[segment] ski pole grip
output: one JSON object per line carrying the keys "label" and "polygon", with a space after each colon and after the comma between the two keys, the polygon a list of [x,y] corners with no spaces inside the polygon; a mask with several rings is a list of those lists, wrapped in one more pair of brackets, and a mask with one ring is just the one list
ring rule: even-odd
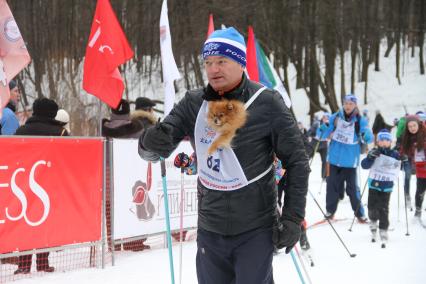
{"label": "ski pole grip", "polygon": [[190,160],[188,155],[183,152],[182,152],[178,154],[177,155],[174,160],[174,165],[175,167],[183,169],[189,166],[189,164]]}

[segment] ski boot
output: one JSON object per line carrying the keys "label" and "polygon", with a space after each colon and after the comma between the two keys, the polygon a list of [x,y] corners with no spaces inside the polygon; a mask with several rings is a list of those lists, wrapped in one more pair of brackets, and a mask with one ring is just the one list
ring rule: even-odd
{"label": "ski boot", "polygon": [[388,239],[388,234],[387,230],[381,229],[380,228],[380,232],[379,232],[382,243],[381,248],[386,248],[387,243]]}
{"label": "ski boot", "polygon": [[421,209],[422,208],[417,207],[416,208],[415,212],[414,217],[420,220],[422,214]]}
{"label": "ski boot", "polygon": [[371,242],[376,242],[377,238],[377,228],[378,228],[377,224],[377,220],[375,221],[371,221],[370,224],[370,230],[372,235],[371,236]]}
{"label": "ski boot", "polygon": [[368,218],[367,218],[364,216],[359,216],[361,217],[357,217],[358,223],[363,224],[368,224]]}

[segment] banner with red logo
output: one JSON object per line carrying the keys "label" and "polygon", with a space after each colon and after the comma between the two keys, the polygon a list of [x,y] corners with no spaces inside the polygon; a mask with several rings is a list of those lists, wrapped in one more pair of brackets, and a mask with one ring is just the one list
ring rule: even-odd
{"label": "banner with red logo", "polygon": [[[138,152],[138,139],[113,139],[114,206],[114,238],[118,239],[163,232],[165,231],[165,214],[160,163],[149,163],[140,158]],[[168,192],[168,198],[171,230],[178,230],[180,223],[181,187],[181,174],[180,169],[176,168],[173,163],[175,156],[179,153],[184,152],[189,155],[194,153],[189,141],[183,141],[173,153],[166,160],[166,173]],[[198,206],[197,193],[197,175],[185,175],[184,180],[183,224],[184,228],[196,227]]]}
{"label": "banner with red logo", "polygon": [[103,141],[98,139],[40,138],[0,138],[0,253],[58,246],[100,240],[101,236],[102,178],[103,156]]}

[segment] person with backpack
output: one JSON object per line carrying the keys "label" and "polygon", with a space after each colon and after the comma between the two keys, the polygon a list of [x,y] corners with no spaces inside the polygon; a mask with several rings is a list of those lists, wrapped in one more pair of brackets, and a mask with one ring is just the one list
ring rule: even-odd
{"label": "person with backpack", "polygon": [[350,94],[345,96],[342,109],[332,115],[330,118],[329,127],[325,124],[322,125],[323,136],[331,138],[328,155],[327,159],[330,165],[329,175],[327,179],[326,208],[327,212],[326,217],[332,220],[338,207],[339,198],[344,190],[344,184],[346,181],[346,192],[350,199],[351,205],[355,215],[360,223],[367,223],[367,219],[360,198],[360,193],[357,184],[357,169],[360,160],[361,144],[367,144],[373,142],[373,136],[366,120],[359,114],[359,110],[357,106],[357,99],[354,95]]}

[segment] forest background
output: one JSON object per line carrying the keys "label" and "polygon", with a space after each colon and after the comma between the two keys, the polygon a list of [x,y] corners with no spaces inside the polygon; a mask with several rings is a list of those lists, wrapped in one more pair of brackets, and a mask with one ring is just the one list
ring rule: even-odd
{"label": "forest background", "polygon": [[[183,78],[176,84],[178,94],[188,89],[202,87],[206,84],[200,54],[202,45],[206,38],[209,13],[213,14],[216,30],[222,25],[235,26],[247,39],[247,26],[253,26],[257,39],[267,54],[273,56],[273,64],[279,73],[288,93],[292,96],[289,86],[289,66],[293,65],[296,71],[296,88],[302,88],[309,99],[309,109],[305,110],[312,117],[315,112],[327,109],[337,111],[341,97],[350,92],[354,94],[356,83],[364,82],[363,104],[368,104],[368,89],[369,67],[374,64],[374,71],[381,71],[380,54],[388,57],[391,52],[395,52],[394,78],[401,84],[401,67],[402,51],[409,49],[411,57],[419,57],[418,73],[425,75],[424,43],[426,20],[426,0],[259,0],[255,1],[239,0],[168,0],[168,6],[173,52]],[[70,113],[72,120],[72,135],[96,135],[99,121],[99,107],[97,99],[86,94],[82,87],[82,69],[87,44],[96,4],[96,0],[7,0],[32,58],[32,62],[17,78],[22,91],[22,110],[30,109],[32,100],[45,95],[55,100]],[[162,0],[110,0],[114,10],[135,53],[134,58],[120,68],[126,85],[124,97],[132,101],[137,97],[146,95],[145,90],[162,76],[159,37],[159,20]],[[164,95],[158,91],[152,98],[162,100]],[[340,83],[336,85],[336,76],[340,76]],[[350,83],[343,79],[350,75]],[[102,115],[108,115],[104,106]]]}

